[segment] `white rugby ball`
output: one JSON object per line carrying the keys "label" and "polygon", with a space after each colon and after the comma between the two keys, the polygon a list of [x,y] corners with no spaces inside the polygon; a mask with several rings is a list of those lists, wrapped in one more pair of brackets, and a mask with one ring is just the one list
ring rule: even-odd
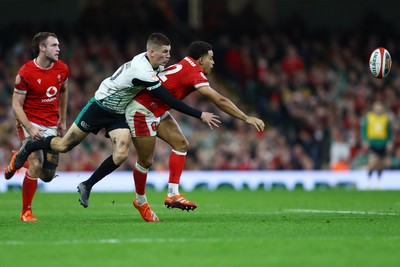
{"label": "white rugby ball", "polygon": [[390,54],[385,48],[381,47],[379,47],[373,51],[370,57],[369,64],[370,70],[373,75],[378,78],[382,78],[386,77],[389,73],[390,72],[392,63]]}

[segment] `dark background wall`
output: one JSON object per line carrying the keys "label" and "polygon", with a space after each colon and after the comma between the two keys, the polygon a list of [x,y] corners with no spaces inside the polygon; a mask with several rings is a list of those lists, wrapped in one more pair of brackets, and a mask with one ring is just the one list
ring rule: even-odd
{"label": "dark background wall", "polygon": [[[357,0],[353,1],[341,0],[222,0],[155,0],[119,0],[115,1],[103,0],[0,0],[0,7],[1,12],[0,21],[0,26],[4,27],[14,24],[23,24],[28,23],[33,24],[47,22],[60,22],[72,24],[78,21],[82,11],[89,6],[105,6],[118,5],[118,2],[131,2],[132,6],[153,4],[159,2],[158,5],[168,5],[182,14],[189,11],[189,6],[202,6],[204,14],[211,11],[205,8],[210,3],[219,3],[226,6],[232,13],[240,13],[243,8],[247,5],[253,5],[257,7],[257,13],[267,22],[272,26],[277,26],[291,18],[298,17],[302,19],[307,27],[314,30],[323,29],[335,30],[340,29],[356,29],[360,23],[361,20],[368,19],[372,28],[376,19],[382,19],[393,25],[396,29],[400,29],[400,19],[398,14],[400,5],[399,1],[391,1]],[[113,19],[112,14],[104,13],[104,18],[111,22]],[[190,22],[185,14],[183,22]],[[132,10],[132,17],[136,11]],[[201,12],[201,8],[196,8]]]}

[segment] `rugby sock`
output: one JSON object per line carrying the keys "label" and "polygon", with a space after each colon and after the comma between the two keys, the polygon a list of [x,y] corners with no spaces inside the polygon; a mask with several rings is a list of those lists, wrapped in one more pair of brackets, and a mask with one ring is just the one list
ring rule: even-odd
{"label": "rugby sock", "polygon": [[36,141],[26,143],[25,148],[24,148],[26,152],[31,153],[38,150],[49,149],[51,149],[51,140],[56,136],[49,136]]}
{"label": "rugby sock", "polygon": [[179,184],[173,183],[168,183],[168,191],[167,196],[170,197],[177,195],[179,195]]}
{"label": "rugby sock", "polygon": [[378,181],[379,180],[380,180],[383,170],[377,170]]}
{"label": "rugby sock", "polygon": [[26,171],[22,186],[22,212],[24,213],[26,210],[31,209],[32,202],[36,191],[38,182],[37,180],[38,178],[31,177],[28,173]]}
{"label": "rugby sock", "polygon": [[374,170],[369,170],[368,173],[368,178],[371,178],[373,171]]}
{"label": "rugby sock", "polygon": [[186,156],[187,152],[181,152],[174,150],[172,150],[169,160],[169,169],[170,171],[168,187],[168,191],[167,195],[170,197],[179,194],[179,186],[181,175],[183,171],[186,159]]}
{"label": "rugby sock", "polygon": [[133,176],[137,195],[145,195],[145,190],[147,178],[147,174],[149,170],[149,169],[143,167],[136,162],[133,172]]}
{"label": "rugby sock", "polygon": [[83,183],[90,189],[98,182],[106,176],[118,168],[120,166],[115,164],[111,155],[106,159],[102,162],[102,163],[89,178],[85,181]]}
{"label": "rugby sock", "polygon": [[145,204],[146,202],[147,204],[147,198],[145,194],[143,195],[139,195],[141,194],[136,193],[136,202],[141,206]]}

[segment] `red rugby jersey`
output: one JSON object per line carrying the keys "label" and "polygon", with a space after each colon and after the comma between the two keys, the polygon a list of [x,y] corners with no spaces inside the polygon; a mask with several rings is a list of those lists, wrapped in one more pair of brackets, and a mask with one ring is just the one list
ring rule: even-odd
{"label": "red rugby jersey", "polygon": [[14,92],[17,93],[26,95],[25,101],[23,107],[29,121],[46,126],[56,126],[59,119],[59,100],[60,90],[62,86],[68,79],[69,70],[66,64],[60,60],[54,63],[52,67],[48,69],[42,69],[32,60],[30,60],[21,67],[15,80],[15,85]]}
{"label": "red rugby jersey", "polygon": [[[190,57],[186,57],[178,63],[170,66],[158,74],[158,76],[165,88],[176,98],[180,100],[184,99],[188,95],[197,89],[204,86],[210,86],[202,68],[196,64],[195,60]],[[151,95],[147,90],[143,90],[134,98],[149,110],[157,117],[159,117],[171,108],[161,100]]]}

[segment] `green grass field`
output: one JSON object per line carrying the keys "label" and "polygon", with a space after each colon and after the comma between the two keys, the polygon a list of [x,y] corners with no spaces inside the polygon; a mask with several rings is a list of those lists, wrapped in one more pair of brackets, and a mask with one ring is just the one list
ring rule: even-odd
{"label": "green grass field", "polygon": [[78,204],[78,193],[66,194],[37,192],[34,203],[34,213],[42,221],[38,223],[23,223],[19,221],[21,203],[20,192],[15,192],[0,194],[0,267],[15,266],[151,266],[308,266],[378,266],[400,266],[400,191],[358,191],[332,190],[307,192],[302,190],[288,191],[238,191],[223,189],[209,192],[199,190],[188,193],[187,197],[198,204],[199,208],[193,212],[167,209],[162,205],[165,193],[148,192],[149,201],[160,219],[161,223],[145,223],[131,204],[133,194],[123,193],[92,193],[89,208],[85,209]]}

